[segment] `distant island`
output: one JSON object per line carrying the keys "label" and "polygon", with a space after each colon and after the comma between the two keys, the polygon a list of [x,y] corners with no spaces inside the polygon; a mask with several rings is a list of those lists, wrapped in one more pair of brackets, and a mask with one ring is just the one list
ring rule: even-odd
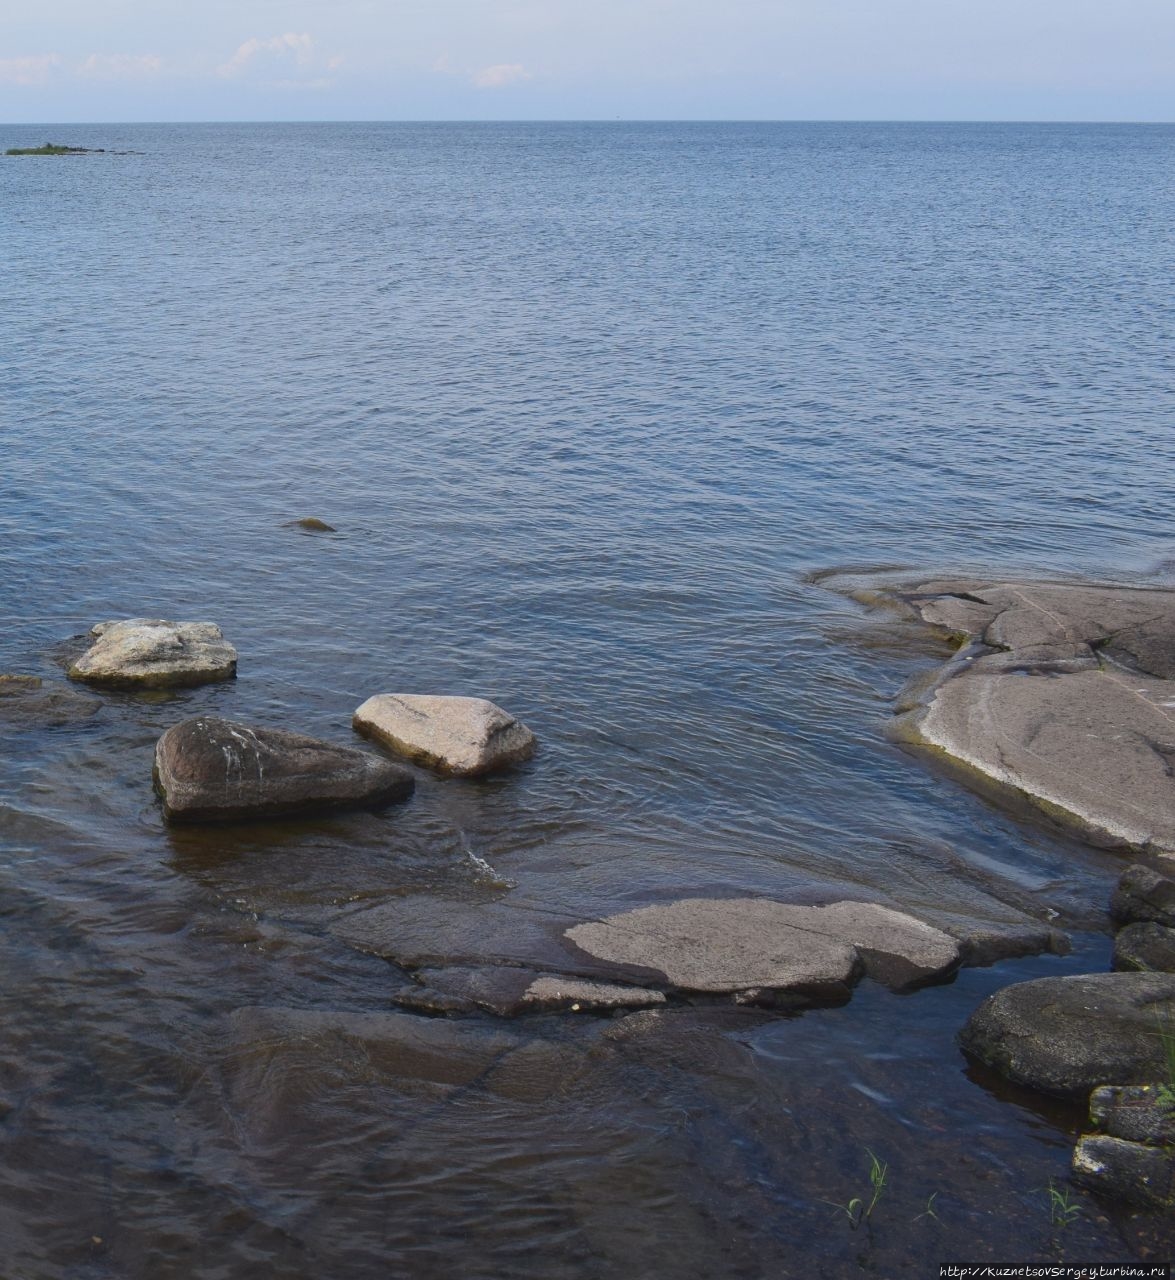
{"label": "distant island", "polygon": [[48,155],[63,155],[103,153],[105,149],[92,149],[81,147],[74,147],[47,142],[41,146],[33,148],[11,148],[6,151],[6,155],[13,156]]}

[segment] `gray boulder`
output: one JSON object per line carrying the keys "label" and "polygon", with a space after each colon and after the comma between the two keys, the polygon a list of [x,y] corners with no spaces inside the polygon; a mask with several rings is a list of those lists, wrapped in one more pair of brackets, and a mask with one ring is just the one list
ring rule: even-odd
{"label": "gray boulder", "polygon": [[401,694],[379,694],[367,700],[354,712],[353,724],[356,731],[375,740],[406,758],[451,775],[473,777],[495,771],[531,757],[537,744],[533,733],[498,705],[480,698]]}
{"label": "gray boulder", "polygon": [[1175,1200],[1175,1154],[1168,1150],[1104,1135],[1084,1135],[1077,1144],[1072,1161],[1073,1180],[1080,1185],[1103,1196],[1145,1208],[1169,1208]]}
{"label": "gray boulder", "polygon": [[1120,878],[1111,900],[1110,911],[1112,917],[1119,925],[1140,922],[1152,922],[1168,927],[1175,927],[1175,881],[1146,866],[1136,864],[1127,868]]}
{"label": "gray boulder", "polygon": [[286,815],[360,807],[373,808],[409,798],[415,786],[410,773],[377,756],[286,731],[251,727],[215,717],[197,717],[171,727],[158,741],[155,754],[155,782],[162,795],[165,815],[172,822],[232,822]]}
{"label": "gray boulder", "polygon": [[191,686],[231,679],[236,675],[237,651],[224,638],[219,627],[208,622],[173,622],[155,619],[131,619],[97,624],[92,630],[94,644],[67,669],[72,680],[111,687],[172,687]]}
{"label": "gray boulder", "polygon": [[1175,930],[1152,922],[1141,922],[1125,926],[1115,937],[1113,956],[1113,969],[1120,971],[1132,971],[1137,970],[1170,973],[1175,973]]}
{"label": "gray boulder", "polygon": [[959,1037],[965,1051],[1018,1084],[1061,1096],[1084,1096],[1097,1086],[1108,1083],[1140,1083],[1162,1078],[1168,1070],[1163,1039],[1164,1027],[1175,1024],[1175,975],[1144,973],[1115,973],[1044,978],[1012,985],[988,997],[972,1015]]}

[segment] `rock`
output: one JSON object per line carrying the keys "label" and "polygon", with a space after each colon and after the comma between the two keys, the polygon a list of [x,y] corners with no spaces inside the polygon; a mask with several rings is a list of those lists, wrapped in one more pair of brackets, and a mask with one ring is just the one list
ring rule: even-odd
{"label": "rock", "polygon": [[881,588],[898,606],[941,634],[943,630],[969,646],[940,668],[936,679],[911,682],[904,693],[891,735],[906,746],[940,754],[962,766],[962,779],[996,784],[1100,844],[1175,856],[1175,591],[1056,582],[992,582],[975,578],[924,582],[890,582]]}
{"label": "rock", "polygon": [[1145,973],[1116,973],[1043,978],[1009,986],[987,998],[970,1018],[959,1038],[964,1051],[1019,1084],[1061,1096],[1085,1096],[1095,1087],[1109,1082],[1138,1083],[1165,1077],[1167,1066],[1161,1030],[1175,1018],[1175,976]]}
{"label": "rock", "polygon": [[305,517],[288,523],[286,527],[293,527],[309,532],[336,532],[336,528],[319,519],[314,517]]}
{"label": "rock", "polygon": [[373,808],[409,798],[415,786],[411,774],[380,757],[290,732],[248,726],[213,717],[197,717],[173,726],[157,741],[154,778],[163,796],[165,817],[174,822],[227,822],[357,807]]}
{"label": "rock", "polygon": [[44,682],[39,677],[27,675],[0,674],[0,697],[2,697],[39,690]]}
{"label": "rock", "polygon": [[1090,1118],[1093,1125],[1107,1135],[1128,1141],[1163,1146],[1175,1146],[1175,1108],[1156,1084],[1103,1086],[1094,1090],[1090,1098]]}
{"label": "rock", "polygon": [[595,957],[663,972],[671,986],[690,991],[741,991],[761,988],[832,997],[852,985],[860,968],[876,980],[896,989],[907,989],[950,976],[959,965],[959,946],[952,937],[907,915],[873,903],[845,901],[825,906],[798,906],[761,899],[693,899],[645,907],[571,928],[566,936],[582,950]]}
{"label": "rock", "polygon": [[1077,1142],[1072,1161],[1072,1173],[1075,1182],[1101,1195],[1145,1208],[1168,1208],[1175,1200],[1175,1152],[1103,1135],[1085,1135]]}
{"label": "rock", "polygon": [[398,1003],[433,1012],[467,1012],[481,1010],[508,1017],[534,1012],[571,1011],[607,1011],[650,1007],[665,1003],[665,995],[660,991],[511,967],[421,969],[413,975],[418,986],[404,989],[396,998]]}
{"label": "rock", "polygon": [[91,630],[96,642],[69,667],[68,674],[72,680],[113,687],[164,687],[191,686],[230,679],[236,675],[237,652],[223,637],[219,627],[207,622],[174,622],[146,619],[131,619],[98,624]]}
{"label": "rock", "polygon": [[0,721],[10,724],[44,727],[61,727],[87,720],[101,709],[103,703],[98,698],[68,686],[63,682],[45,682],[39,677],[15,675],[0,675]]}
{"label": "rock", "polygon": [[1064,931],[1039,923],[1026,923],[1022,925],[973,925],[946,930],[958,940],[963,965],[967,967],[986,967],[1006,959],[1046,953],[1061,955],[1068,954],[1071,948],[1070,939]]}
{"label": "rock", "polygon": [[1110,911],[1112,918],[1118,923],[1153,922],[1169,928],[1175,927],[1175,882],[1149,867],[1136,864],[1127,868],[1120,878],[1111,900]]}
{"label": "rock", "polygon": [[410,759],[454,776],[479,776],[529,758],[534,753],[536,742],[532,732],[494,703],[478,698],[399,694],[378,694],[359,706],[353,717],[354,729]]}
{"label": "rock", "polygon": [[1113,969],[1121,971],[1137,970],[1170,973],[1175,973],[1175,930],[1152,922],[1142,922],[1127,925],[1115,937],[1113,957]]}
{"label": "rock", "polygon": [[955,939],[903,913],[871,903],[840,902],[827,906],[802,906],[761,899],[688,899],[638,908],[588,922],[562,911],[538,909],[506,898],[470,905],[422,895],[362,909],[330,926],[337,937],[414,972],[422,989],[398,992],[396,999],[435,1011],[462,1011],[474,1006],[505,1014],[552,1006],[632,1007],[661,1003],[664,995],[732,997],[739,1002],[789,1008],[818,1003],[842,1003],[864,972],[900,990],[951,977],[960,960]]}

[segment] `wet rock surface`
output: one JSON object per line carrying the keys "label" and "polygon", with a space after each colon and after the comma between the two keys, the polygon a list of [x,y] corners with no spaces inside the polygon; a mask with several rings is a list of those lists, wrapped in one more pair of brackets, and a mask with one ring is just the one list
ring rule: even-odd
{"label": "wet rock surface", "polygon": [[378,694],[367,700],[354,712],[353,725],[358,732],[377,741],[393,751],[423,765],[454,776],[476,777],[496,771],[532,757],[537,743],[532,732],[496,704],[480,698],[403,694]]}
{"label": "wet rock surface", "polygon": [[360,807],[378,807],[409,798],[415,788],[412,774],[375,755],[287,731],[249,726],[214,717],[197,717],[171,727],[158,741],[155,753],[155,781],[162,795],[165,815],[172,822],[230,822]]}
{"label": "wet rock surface", "polygon": [[932,678],[920,680],[901,699],[892,734],[901,743],[939,753],[985,779],[1008,789],[1100,844],[1175,855],[1175,591],[1061,582],[1005,582],[972,578],[868,581],[848,579],[831,584],[868,604],[886,603],[965,647]]}
{"label": "wet rock surface", "polygon": [[1143,973],[1112,973],[1038,979],[1009,986],[987,998],[969,1019],[959,1038],[965,1051],[1018,1084],[1061,1096],[1084,1096],[1101,1084],[1145,1083],[1163,1077],[1167,1067],[1161,1030],[1175,1022],[1175,975]]}
{"label": "wet rock surface", "polygon": [[415,1007],[449,1012],[476,1007],[503,1014],[559,1008],[608,1009],[661,1004],[667,996],[707,996],[782,1007],[844,1002],[863,974],[900,991],[951,977],[961,962],[957,940],[909,915],[873,903],[839,902],[824,906],[805,906],[760,899],[687,899],[642,907],[586,922],[574,914],[512,904],[508,898],[470,906],[419,896],[358,911],[331,926],[334,933],[352,945],[381,956],[414,973],[416,984],[395,997]]}
{"label": "wet rock surface", "polygon": [[92,629],[93,643],[68,669],[69,678],[77,681],[116,688],[156,688],[192,686],[232,679],[237,672],[237,651],[224,638],[219,626],[208,622],[177,622],[142,618],[100,623]]}
{"label": "wet rock surface", "polygon": [[1169,1150],[1099,1134],[1082,1136],[1075,1149],[1072,1162],[1072,1175],[1076,1183],[1103,1196],[1145,1208],[1165,1208],[1175,1199],[1175,1154]]}
{"label": "wet rock surface", "polygon": [[420,969],[414,974],[415,984],[402,989],[396,996],[397,1003],[428,1012],[487,1012],[506,1017],[538,1012],[598,1012],[644,1008],[665,1004],[666,998],[662,991],[510,967],[490,968],[455,968]]}

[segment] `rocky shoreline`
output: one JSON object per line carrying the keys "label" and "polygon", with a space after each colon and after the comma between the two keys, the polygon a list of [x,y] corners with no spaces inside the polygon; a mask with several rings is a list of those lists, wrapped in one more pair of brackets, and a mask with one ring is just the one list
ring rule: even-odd
{"label": "rocky shoreline", "polygon": [[818,580],[869,607],[886,609],[921,625],[958,646],[952,657],[938,668],[916,677],[898,696],[889,732],[893,740],[951,766],[963,781],[1005,792],[1098,845],[1166,857],[1175,854],[1175,591],[1074,582],[833,574]]}
{"label": "rocky shoreline", "polygon": [[[1062,932],[1000,902],[1001,924],[945,910],[925,919],[889,901],[820,892],[765,897],[690,893],[643,900],[595,918],[558,903],[501,895],[467,903],[423,894],[360,905],[324,923],[328,934],[358,951],[381,957],[403,976],[386,994],[405,1014],[517,1016],[553,1012],[619,1015],[681,1003],[747,1006],[784,1013],[847,1002],[865,978],[899,993],[951,980],[961,967],[1066,947]],[[1175,855],[1175,740],[1164,737],[1175,710],[1175,592],[1082,584],[989,582],[968,578],[904,580],[841,576],[825,583],[870,606],[887,608],[955,643],[956,653],[935,671],[912,681],[896,702],[891,737],[913,750],[953,761],[963,779],[1003,789],[1094,842],[1163,860]],[[984,1001],[959,1034],[962,1051],[1020,1086],[1069,1099],[1089,1097],[1095,1130],[1081,1139],[1074,1154],[1073,1179],[1105,1195],[1154,1209],[1175,1203],[1170,1117],[1175,1114],[1175,882],[1144,863],[1123,874],[1110,909],[1117,926],[1113,972],[1038,979],[1005,987]],[[414,766],[453,786],[508,772],[534,757],[538,740],[527,726],[485,698],[395,692],[371,695],[354,712],[350,729],[375,744],[375,752],[212,715],[189,717],[165,730],[154,749],[154,782],[168,823],[236,823],[405,803],[416,789]],[[178,689],[235,679],[239,655],[214,623],[130,619],[97,624],[86,651],[68,661],[68,677],[95,690]],[[94,715],[101,698],[14,674],[0,677],[0,711],[70,722]]]}

